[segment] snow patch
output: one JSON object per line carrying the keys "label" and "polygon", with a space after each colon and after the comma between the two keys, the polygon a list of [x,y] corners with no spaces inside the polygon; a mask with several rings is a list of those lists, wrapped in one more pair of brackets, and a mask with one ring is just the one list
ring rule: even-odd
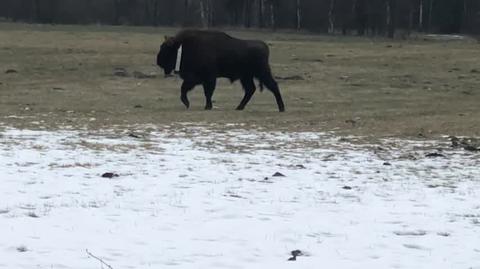
{"label": "snow patch", "polygon": [[[380,145],[360,145],[349,142],[356,138],[340,139],[329,133],[301,133],[228,130],[185,125],[179,128],[171,126],[135,128],[139,136],[129,136],[127,132],[108,130],[97,133],[85,131],[32,131],[5,128],[0,135],[0,268],[102,268],[102,264],[87,254],[86,249],[114,268],[162,268],[175,266],[179,268],[326,268],[475,268],[480,266],[478,242],[480,211],[480,160],[478,155],[455,149],[441,151],[445,158],[425,158],[426,154],[439,145],[438,141],[383,140]],[[298,256],[295,261],[287,261],[295,249],[307,254]],[[106,172],[116,173],[118,177],[102,178]],[[277,172],[286,176],[272,177]]]}

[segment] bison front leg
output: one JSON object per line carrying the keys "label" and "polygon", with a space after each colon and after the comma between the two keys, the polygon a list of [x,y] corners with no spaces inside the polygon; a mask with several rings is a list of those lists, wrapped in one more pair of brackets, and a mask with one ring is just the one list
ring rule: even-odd
{"label": "bison front leg", "polygon": [[214,91],[216,87],[216,79],[214,78],[212,78],[203,83],[204,91],[205,96],[206,100],[205,110],[210,110],[213,108],[212,99]]}
{"label": "bison front leg", "polygon": [[251,99],[254,94],[256,90],[256,87],[254,83],[253,78],[243,78],[245,79],[241,79],[241,83],[244,89],[245,93],[244,97],[239,105],[236,109],[237,110],[244,110],[245,107]]}
{"label": "bison front leg", "polygon": [[184,81],[181,87],[181,99],[182,103],[186,106],[187,110],[190,106],[190,103],[187,96],[189,91],[193,90],[193,89],[195,86],[195,84],[188,81]]}

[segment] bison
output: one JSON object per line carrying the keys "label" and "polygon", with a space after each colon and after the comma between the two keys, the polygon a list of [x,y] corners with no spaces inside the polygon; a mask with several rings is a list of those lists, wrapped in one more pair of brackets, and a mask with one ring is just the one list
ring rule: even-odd
{"label": "bison", "polygon": [[264,42],[255,40],[243,40],[232,37],[223,32],[202,30],[183,30],[173,37],[166,37],[157,56],[157,63],[164,71],[165,75],[170,75],[176,67],[178,51],[181,46],[181,54],[179,74],[183,81],[181,88],[181,101],[188,109],[190,105],[187,95],[196,85],[203,85],[206,102],[205,110],[212,110],[212,98],[216,85],[217,77],[228,78],[232,83],[240,79],[245,95],[236,110],[243,110],[257,89],[253,79],[259,80],[261,91],[265,85],[274,95],[280,112],[286,111],[278,85],[272,75],[269,63],[269,48]]}

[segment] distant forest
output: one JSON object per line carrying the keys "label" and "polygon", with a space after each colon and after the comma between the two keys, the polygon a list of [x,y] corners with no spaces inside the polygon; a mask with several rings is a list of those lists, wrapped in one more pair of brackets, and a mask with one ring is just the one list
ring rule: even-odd
{"label": "distant forest", "polygon": [[412,32],[424,32],[449,34],[454,33],[480,34],[480,0],[0,0],[0,17],[7,21],[56,24],[96,24],[209,27],[231,27],[304,30],[334,34],[380,36],[394,37]]}

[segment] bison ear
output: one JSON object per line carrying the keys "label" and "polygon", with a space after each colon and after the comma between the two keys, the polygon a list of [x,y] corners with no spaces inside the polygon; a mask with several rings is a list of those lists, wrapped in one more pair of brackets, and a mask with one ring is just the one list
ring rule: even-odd
{"label": "bison ear", "polygon": [[167,41],[170,37],[166,35],[164,37],[164,41]]}

